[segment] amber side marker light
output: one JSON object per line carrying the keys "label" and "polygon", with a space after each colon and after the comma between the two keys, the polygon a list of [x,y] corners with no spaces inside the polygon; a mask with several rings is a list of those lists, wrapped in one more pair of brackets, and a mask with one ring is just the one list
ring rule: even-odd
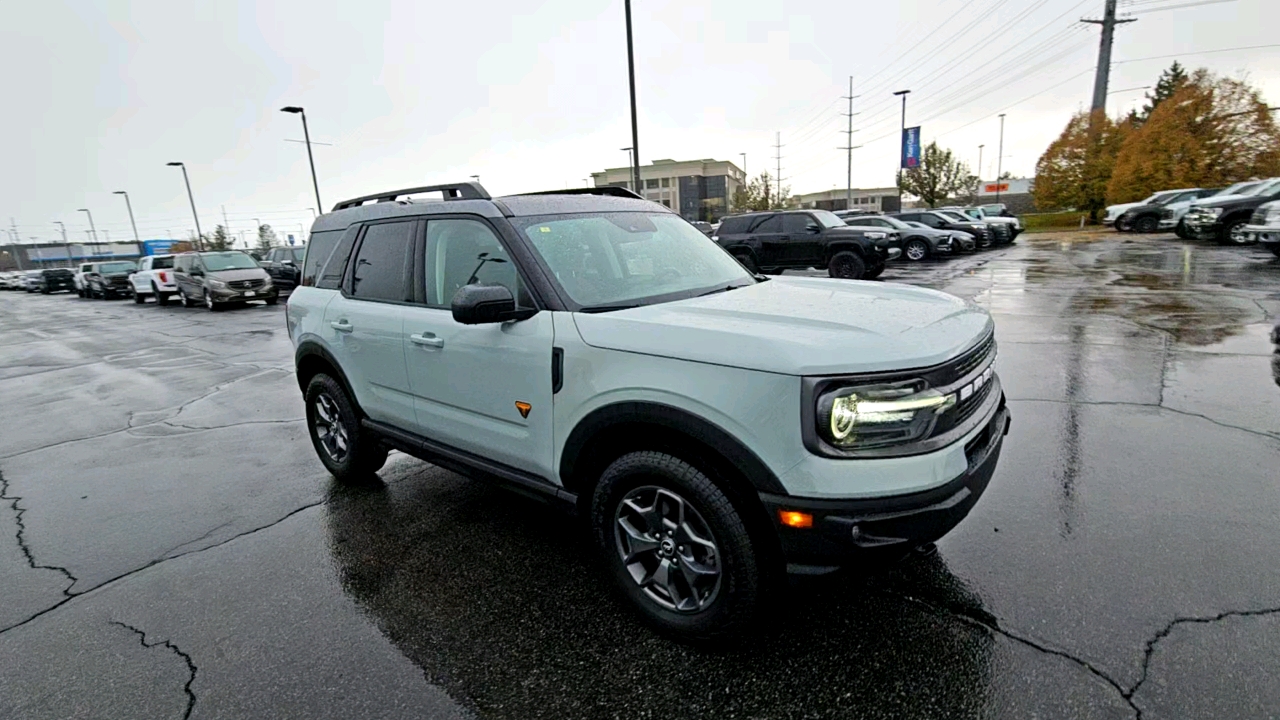
{"label": "amber side marker light", "polygon": [[795,511],[779,510],[779,519],[782,524],[790,527],[802,529],[812,528],[813,524],[813,517],[811,514]]}

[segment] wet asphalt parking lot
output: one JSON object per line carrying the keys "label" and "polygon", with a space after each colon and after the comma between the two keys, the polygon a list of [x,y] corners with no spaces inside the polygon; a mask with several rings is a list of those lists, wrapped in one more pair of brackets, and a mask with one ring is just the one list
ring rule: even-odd
{"label": "wet asphalt parking lot", "polygon": [[306,433],[282,305],[221,312],[4,292],[0,311],[0,718],[685,718],[1029,718],[1255,718],[1280,714],[1280,370],[1267,334],[1280,309],[1280,260],[1252,248],[1223,248],[1162,237],[1060,234],[944,263],[890,267],[885,279],[927,285],[974,300],[993,312],[1013,422],[994,480],[970,517],[936,547],[897,564],[794,583],[767,629],[735,649],[710,651],[674,644],[643,629],[614,597],[577,522],[534,501],[395,454],[374,487],[338,488],[315,458]]}

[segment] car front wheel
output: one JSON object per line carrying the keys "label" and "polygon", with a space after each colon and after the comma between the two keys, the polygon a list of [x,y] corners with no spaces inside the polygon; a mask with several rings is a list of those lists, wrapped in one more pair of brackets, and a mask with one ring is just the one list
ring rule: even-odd
{"label": "car front wheel", "polygon": [[828,264],[829,277],[845,279],[860,279],[866,274],[866,264],[858,255],[850,251],[844,251],[834,254]]}
{"label": "car front wheel", "polygon": [[1157,218],[1149,215],[1139,218],[1134,224],[1134,229],[1137,233],[1141,233],[1145,234],[1154,233],[1158,231],[1159,222]]}
{"label": "car front wheel", "polygon": [[904,254],[908,260],[919,262],[925,259],[929,256],[929,248],[928,243],[920,239],[913,239],[907,243],[904,249]]}
{"label": "car front wheel", "polygon": [[1218,240],[1220,244],[1229,245],[1244,245],[1249,243],[1243,231],[1247,223],[1243,220],[1230,222],[1222,227]]}
{"label": "car front wheel", "polygon": [[190,308],[195,306],[196,302],[187,296],[185,292],[182,288],[179,288],[178,293],[182,306],[186,308]]}
{"label": "car front wheel", "polygon": [[324,373],[315,375],[308,384],[306,395],[306,418],[313,445],[322,463],[339,482],[350,484],[368,482],[385,463],[389,451],[360,424],[359,417],[341,384]]}
{"label": "car front wheel", "polygon": [[621,456],[604,471],[593,493],[591,515],[596,540],[622,594],[650,625],[661,631],[695,641],[718,641],[732,638],[754,619],[763,601],[766,576],[745,525],[728,497],[700,470],[674,456],[654,451],[640,451]]}

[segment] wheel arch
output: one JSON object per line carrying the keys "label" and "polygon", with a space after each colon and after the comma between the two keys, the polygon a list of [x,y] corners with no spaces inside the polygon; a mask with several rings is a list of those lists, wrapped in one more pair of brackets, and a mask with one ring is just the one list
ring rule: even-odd
{"label": "wheel arch", "polygon": [[300,390],[304,395],[311,380],[315,375],[322,373],[329,375],[339,382],[354,408],[363,415],[358,400],[348,380],[337,361],[330,352],[317,342],[311,341],[302,341],[295,353],[295,373]]}
{"label": "wheel arch", "polygon": [[848,251],[852,252],[865,262],[870,262],[869,254],[861,244],[853,241],[845,240],[827,244],[824,253],[824,260],[829,264],[832,258],[837,254],[841,252]]}

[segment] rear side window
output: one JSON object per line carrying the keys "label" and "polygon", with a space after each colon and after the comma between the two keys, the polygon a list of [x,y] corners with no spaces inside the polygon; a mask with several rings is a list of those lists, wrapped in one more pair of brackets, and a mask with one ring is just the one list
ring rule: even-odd
{"label": "rear side window", "polygon": [[415,222],[403,222],[381,223],[367,227],[351,265],[350,294],[357,299],[401,302],[406,300],[406,285],[405,280],[408,254],[411,244],[411,233]]}
{"label": "rear side window", "polygon": [[725,218],[722,222],[718,230],[718,235],[739,234],[747,232],[753,217],[748,217],[740,216],[736,217]]}
{"label": "rear side window", "polygon": [[[335,247],[345,231],[341,230],[329,230],[331,231],[313,232],[309,240],[302,268],[301,285],[318,285],[318,278],[333,254]],[[342,270],[338,269],[336,281],[331,284],[330,289],[335,289],[339,286]],[[341,264],[345,267],[345,262]]]}
{"label": "rear side window", "polygon": [[753,231],[756,233],[779,233],[783,232],[783,226],[782,217],[778,215],[772,215],[767,218],[756,226]]}

